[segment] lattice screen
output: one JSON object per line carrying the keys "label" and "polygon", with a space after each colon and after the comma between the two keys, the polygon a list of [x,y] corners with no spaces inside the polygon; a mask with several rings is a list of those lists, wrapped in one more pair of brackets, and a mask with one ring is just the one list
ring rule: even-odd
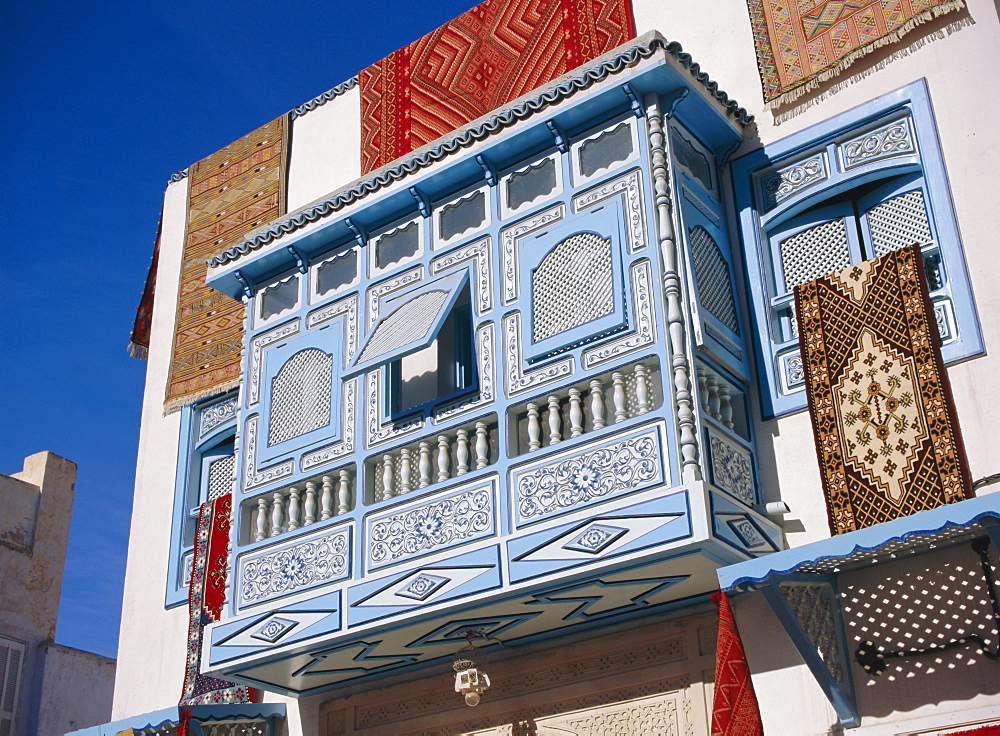
{"label": "lattice screen", "polygon": [[689,240],[700,302],[708,311],[734,332],[738,332],[738,325],[731,283],[729,268],[715,239],[701,226],[691,229]]}
{"label": "lattice screen", "polygon": [[871,208],[867,213],[870,233],[875,256],[877,257],[899,248],[917,243],[922,245],[931,241],[932,237],[922,191],[918,189],[892,198]]}
{"label": "lattice screen", "polygon": [[235,455],[228,455],[209,463],[207,488],[208,494],[207,500],[212,500],[232,491],[235,474]]}
{"label": "lattice screen", "polygon": [[569,237],[550,251],[532,274],[533,322],[533,340],[539,341],[614,312],[612,241],[593,233],[579,233]]}
{"label": "lattice screen", "polygon": [[851,261],[846,225],[844,219],[838,219],[815,226],[782,241],[780,246],[786,292],[795,286],[842,269],[850,265]]}
{"label": "lattice screen", "polygon": [[209,722],[201,723],[201,732],[206,736],[264,736],[268,733],[267,722],[263,720],[247,721]]}
{"label": "lattice screen", "polygon": [[272,383],[271,403],[269,423],[269,445],[274,445],[327,425],[330,420],[332,380],[332,357],[318,349],[307,349],[293,355],[278,372]]}
{"label": "lattice screen", "polygon": [[442,307],[450,295],[448,291],[432,290],[419,295],[384,319],[378,326],[358,359],[358,364],[389,353],[425,336],[439,314]]}

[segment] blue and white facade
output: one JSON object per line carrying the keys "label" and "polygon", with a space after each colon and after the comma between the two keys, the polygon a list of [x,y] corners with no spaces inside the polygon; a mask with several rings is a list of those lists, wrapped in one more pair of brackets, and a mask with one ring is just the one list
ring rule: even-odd
{"label": "blue and white facade", "polygon": [[[114,717],[119,720],[172,705],[182,679],[186,589],[196,508],[219,493],[233,492],[233,532],[225,616],[207,628],[202,670],[264,689],[268,703],[284,703],[286,733],[589,733],[601,723],[619,733],[709,733],[715,620],[707,595],[721,587],[731,592],[768,734],[820,734],[847,725],[865,734],[938,733],[946,726],[987,722],[1000,708],[995,664],[968,654],[875,682],[851,660],[858,636],[878,636],[880,620],[909,620],[885,592],[878,614],[859,614],[885,579],[918,575],[916,558],[879,566],[888,554],[926,552],[926,581],[947,588],[953,564],[968,567],[957,543],[989,532],[1000,512],[984,484],[968,507],[861,535],[856,555],[829,537],[789,297],[794,284],[909,242],[920,241],[973,479],[996,473],[997,362],[989,350],[1000,337],[991,183],[1000,161],[984,123],[1000,113],[996,84],[953,71],[1000,65],[1000,18],[988,0],[969,0],[968,22],[880,68],[850,76],[783,116],[763,109],[745,2],[734,0],[688,5],[638,0],[638,40],[366,177],[358,177],[358,89],[348,82],[293,114],[287,214],[208,264],[208,283],[247,305],[240,386],[164,417],[162,413],[188,184],[182,176],[167,185]],[[452,659],[470,632],[487,653],[493,687],[472,711],[453,690]],[[804,625],[795,611],[827,611]]]}

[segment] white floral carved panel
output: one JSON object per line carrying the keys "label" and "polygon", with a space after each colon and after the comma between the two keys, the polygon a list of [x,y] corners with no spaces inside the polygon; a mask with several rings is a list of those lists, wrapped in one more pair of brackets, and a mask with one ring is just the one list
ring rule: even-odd
{"label": "white floral carved panel", "polygon": [[491,274],[491,260],[492,242],[490,237],[486,237],[438,257],[431,264],[431,273],[434,275],[472,263],[473,268],[472,272],[474,285],[473,292],[476,297],[477,316],[481,316],[489,312],[493,307],[493,292]]}
{"label": "white floral carved panel", "polygon": [[504,316],[502,322],[502,329],[504,345],[504,372],[508,396],[513,396],[541,386],[572,374],[574,370],[574,358],[569,356],[535,369],[527,371],[523,370],[521,340],[520,312],[513,312]]}
{"label": "white floral carved panel", "polygon": [[627,241],[627,249],[629,253],[636,253],[647,246],[648,238],[644,216],[641,171],[635,170],[576,197],[573,202],[574,212],[580,212],[614,196],[622,196],[626,223]]}
{"label": "white floral carved panel", "polygon": [[584,352],[582,359],[586,370],[641,349],[656,342],[657,334],[652,295],[652,275],[649,261],[643,260],[632,265],[630,269],[630,278],[631,284],[629,312],[634,315],[629,331],[609,342]]}
{"label": "white floral carved panel", "polygon": [[636,430],[624,436],[618,435],[585,446],[571,453],[565,453],[511,471],[511,486],[514,490],[515,518],[519,526],[566,511],[601,502],[617,496],[655,486],[665,481],[662,439],[660,425],[656,424]]}
{"label": "white floral carved panel", "polygon": [[246,407],[251,408],[259,404],[263,364],[263,350],[266,346],[298,334],[300,330],[300,322],[296,320],[280,326],[274,329],[256,336],[250,341],[249,350],[250,355],[248,369]]}
{"label": "white floral carved panel", "polygon": [[346,578],[350,571],[350,527],[341,527],[277,549],[271,548],[259,553],[241,557],[239,563],[239,606],[254,605],[308,588]]}
{"label": "white floral carved panel", "polygon": [[443,496],[401,509],[395,509],[370,518],[367,525],[368,568],[373,569],[457,546],[464,543],[492,536],[496,533],[496,479],[488,479]]}
{"label": "white floral carved panel", "polygon": [[503,284],[502,301],[504,305],[512,304],[518,298],[518,270],[516,252],[519,241],[525,236],[562,220],[565,214],[565,205],[559,204],[505,229],[500,232],[501,247],[500,252]]}

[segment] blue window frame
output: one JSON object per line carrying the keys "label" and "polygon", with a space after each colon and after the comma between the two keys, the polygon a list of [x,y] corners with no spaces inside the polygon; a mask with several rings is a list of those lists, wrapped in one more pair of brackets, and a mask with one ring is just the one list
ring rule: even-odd
{"label": "blue window frame", "polygon": [[627,322],[621,256],[621,250],[624,239],[621,202],[616,198],[603,205],[589,209],[537,235],[525,244],[519,254],[520,282],[530,288],[530,300],[527,308],[528,318],[524,324],[525,357],[530,363],[626,328]]}
{"label": "blue window frame", "polygon": [[198,515],[201,504],[231,491],[235,483],[236,463],[234,449],[236,398],[232,395],[184,407],[182,414],[175,492],[165,604],[168,608],[186,602]]}
{"label": "blue window frame", "polygon": [[909,244],[920,243],[945,362],[957,361],[984,351],[926,86],[923,79],[736,160],[732,167],[756,338],[758,375],[765,418],[800,410],[806,407],[805,383],[793,306],[793,286]]}

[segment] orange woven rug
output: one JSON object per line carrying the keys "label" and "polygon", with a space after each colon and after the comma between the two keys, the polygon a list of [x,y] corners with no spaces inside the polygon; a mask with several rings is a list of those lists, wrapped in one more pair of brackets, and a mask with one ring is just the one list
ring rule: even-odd
{"label": "orange woven rug", "polygon": [[242,239],[247,233],[283,214],[285,206],[285,185],[288,127],[286,116],[282,116],[193,165],[190,169],[188,217],[178,300],[177,318],[166,398],[165,411],[170,412],[201,398],[222,392],[239,383],[243,305],[205,285],[207,259]]}
{"label": "orange woven rug", "polygon": [[910,246],[796,287],[795,293],[800,339],[803,347],[808,398],[832,534],[840,534],[973,496],[964,451],[937,339],[936,324],[926,288],[919,246]]}
{"label": "orange woven rug", "polygon": [[460,127],[630,40],[635,34],[630,0],[486,0],[439,28],[360,72],[362,136],[361,167],[365,174]]}
{"label": "orange woven rug", "polygon": [[899,39],[918,25],[946,13],[966,7],[961,0],[747,0],[765,101],[771,107],[789,103],[827,79],[837,75],[859,58]]}

